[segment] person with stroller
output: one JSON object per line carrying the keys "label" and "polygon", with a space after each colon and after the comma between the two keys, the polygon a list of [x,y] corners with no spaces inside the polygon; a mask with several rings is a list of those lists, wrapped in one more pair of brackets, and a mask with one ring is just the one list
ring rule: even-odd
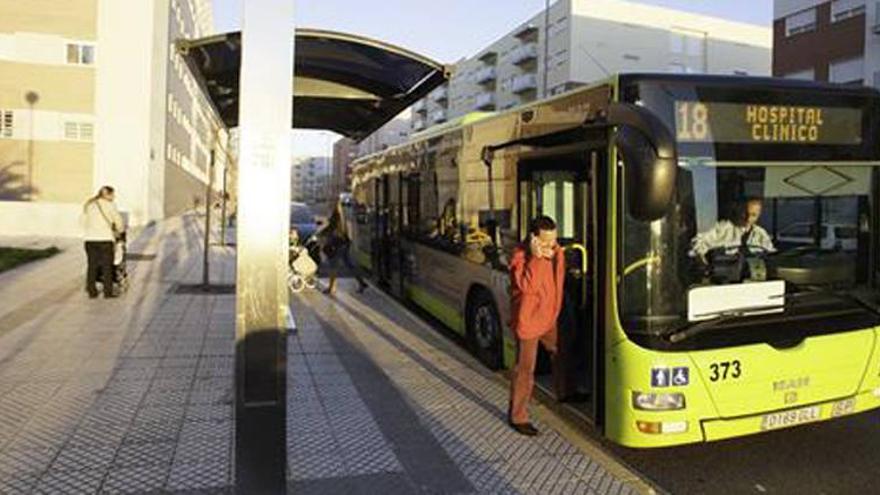
{"label": "person with stroller", "polygon": [[102,186],[94,197],[90,198],[84,205],[81,220],[84,232],[84,245],[87,256],[86,290],[90,298],[95,298],[99,295],[96,283],[100,272],[105,298],[113,298],[119,296],[114,292],[113,273],[116,242],[124,233],[124,222],[114,202],[115,192],[111,186]]}
{"label": "person with stroller", "polygon": [[322,246],[321,250],[326,260],[329,271],[329,279],[328,286],[324,292],[329,295],[334,295],[336,287],[336,281],[343,263],[357,281],[359,286],[358,293],[363,292],[368,286],[361,275],[358,268],[352,261],[349,252],[351,241],[347,231],[347,227],[344,216],[342,202],[338,200],[326,225],[318,234]]}

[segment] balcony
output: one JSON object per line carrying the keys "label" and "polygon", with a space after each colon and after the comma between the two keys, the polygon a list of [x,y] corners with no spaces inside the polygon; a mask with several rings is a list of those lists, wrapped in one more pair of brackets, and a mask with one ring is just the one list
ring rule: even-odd
{"label": "balcony", "polygon": [[539,28],[533,24],[527,24],[522,26],[512,34],[517,38],[522,40],[529,39],[536,37],[538,33]]}
{"label": "balcony", "polygon": [[412,109],[413,112],[419,114],[423,114],[427,113],[427,102],[423,99],[421,99],[414,103]]}
{"label": "balcony", "polygon": [[438,124],[447,121],[447,114],[446,110],[435,110],[431,115],[431,120],[432,124]]}
{"label": "balcony", "polygon": [[515,65],[521,65],[537,59],[538,51],[536,42],[530,42],[517,48],[510,53],[510,61]]}
{"label": "balcony", "polygon": [[498,55],[497,51],[492,51],[490,50],[480,55],[477,59],[488,65],[492,65],[496,64]]}
{"label": "balcony", "polygon": [[475,75],[475,82],[480,85],[494,83],[496,80],[496,71],[495,67],[491,66],[487,66],[479,70]]}
{"label": "balcony", "polygon": [[489,92],[485,92],[477,95],[474,106],[474,110],[494,110],[496,105],[495,101],[495,97],[494,93]]}
{"label": "balcony", "polygon": [[430,95],[431,100],[436,103],[443,103],[448,101],[449,91],[447,86],[443,86],[433,91]]}
{"label": "balcony", "polygon": [[514,78],[511,87],[512,93],[519,94],[529,91],[533,91],[537,90],[537,79],[535,74],[524,74],[526,75],[521,75]]}

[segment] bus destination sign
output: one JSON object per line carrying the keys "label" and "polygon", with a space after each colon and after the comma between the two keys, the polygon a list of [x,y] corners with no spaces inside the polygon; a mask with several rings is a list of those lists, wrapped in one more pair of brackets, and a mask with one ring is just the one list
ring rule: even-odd
{"label": "bus destination sign", "polygon": [[729,103],[686,101],[675,101],[676,133],[678,142],[691,143],[716,142],[723,143],[773,144],[856,145],[862,144],[862,110],[856,108]]}

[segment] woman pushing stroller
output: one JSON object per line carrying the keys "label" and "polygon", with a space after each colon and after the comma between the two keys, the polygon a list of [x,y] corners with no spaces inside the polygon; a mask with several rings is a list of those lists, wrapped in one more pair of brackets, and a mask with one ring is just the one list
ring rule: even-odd
{"label": "woman pushing stroller", "polygon": [[325,293],[332,296],[335,292],[336,281],[343,264],[351,273],[358,283],[358,292],[363,292],[368,286],[362,277],[358,267],[352,262],[349,251],[351,242],[344,216],[342,202],[338,200],[326,226],[318,234],[322,244],[322,252],[325,257],[329,273],[329,281]]}
{"label": "woman pushing stroller", "polygon": [[113,298],[119,296],[114,290],[114,271],[117,243],[124,235],[124,222],[114,202],[115,196],[114,188],[107,186],[103,186],[94,197],[90,198],[84,205],[81,217],[81,221],[84,232],[84,245],[87,256],[87,266],[86,289],[90,298],[95,298],[99,295],[96,283],[100,273],[105,298]]}

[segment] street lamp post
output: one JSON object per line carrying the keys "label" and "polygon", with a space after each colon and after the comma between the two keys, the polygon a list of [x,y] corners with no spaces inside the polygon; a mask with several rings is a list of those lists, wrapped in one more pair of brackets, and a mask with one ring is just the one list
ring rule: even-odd
{"label": "street lamp post", "polygon": [[27,194],[29,200],[33,200],[35,196],[34,175],[35,177],[34,150],[34,122],[35,118],[34,107],[39,100],[39,94],[34,91],[28,91],[25,95],[25,99],[29,106],[30,121],[29,126],[28,152],[28,179]]}

